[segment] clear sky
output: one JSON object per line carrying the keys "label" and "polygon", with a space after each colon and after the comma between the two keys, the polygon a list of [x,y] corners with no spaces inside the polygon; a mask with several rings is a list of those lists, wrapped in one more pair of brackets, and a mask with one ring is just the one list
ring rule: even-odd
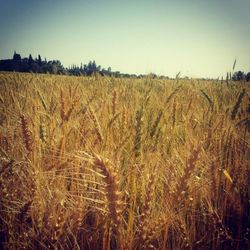
{"label": "clear sky", "polygon": [[23,57],[27,57],[31,53],[35,58],[39,53],[43,58],[60,60],[66,67],[72,64],[88,63],[89,60],[94,60],[103,67],[111,66],[112,70],[118,70],[125,73],[148,73],[153,72],[166,75],[173,76],[180,71],[182,76],[201,77],[216,77],[221,76],[231,69],[235,58],[237,58],[236,70],[250,71],[250,0],[132,0],[108,0],[104,1],[88,0],[0,0],[0,58],[11,58],[15,49]]}

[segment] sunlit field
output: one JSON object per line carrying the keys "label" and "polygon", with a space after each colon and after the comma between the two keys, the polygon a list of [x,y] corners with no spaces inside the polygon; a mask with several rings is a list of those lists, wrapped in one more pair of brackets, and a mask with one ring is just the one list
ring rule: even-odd
{"label": "sunlit field", "polygon": [[246,82],[187,80],[178,79],[170,80],[161,80],[148,78],[136,79],[101,77],[78,77],[13,73],[0,73],[0,248],[9,249],[181,249],[247,249],[249,245],[250,198],[249,191],[250,177],[249,173],[250,159],[249,141],[250,137],[250,87]]}

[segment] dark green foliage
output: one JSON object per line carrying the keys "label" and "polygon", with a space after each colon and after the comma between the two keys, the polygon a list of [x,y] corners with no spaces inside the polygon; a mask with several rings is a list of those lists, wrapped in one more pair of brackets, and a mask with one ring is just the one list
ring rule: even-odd
{"label": "dark green foliage", "polygon": [[[0,60],[0,71],[4,71],[27,72],[40,73],[59,74],[81,76],[101,75],[102,76],[122,77],[131,78],[141,78],[146,75],[138,75],[134,74],[120,73],[120,71],[112,71],[110,66],[106,69],[101,67],[100,65],[97,65],[95,61],[91,61],[87,64],[82,65],[78,66],[74,64],[68,68],[64,67],[59,60],[52,60],[47,62],[46,57],[43,61],[39,53],[38,58],[33,58],[31,53],[28,58],[21,58],[21,55],[14,52],[13,59]],[[165,77],[161,78],[162,79]]]}
{"label": "dark green foliage", "polygon": [[233,76],[233,80],[236,81],[241,81],[245,79],[245,75],[244,72],[240,71],[238,71],[234,73]]}

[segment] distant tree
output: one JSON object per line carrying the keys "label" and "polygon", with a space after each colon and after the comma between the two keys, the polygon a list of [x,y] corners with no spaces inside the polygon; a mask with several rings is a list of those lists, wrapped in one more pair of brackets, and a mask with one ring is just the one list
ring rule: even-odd
{"label": "distant tree", "polygon": [[62,64],[59,60],[54,60],[53,63],[56,67],[57,69],[57,73],[62,74],[65,72],[64,68]]}
{"label": "distant tree", "polygon": [[28,58],[24,58],[20,64],[19,69],[19,71],[24,72],[29,72],[30,70],[30,66],[28,62]]}
{"label": "distant tree", "polygon": [[30,54],[28,59],[28,63],[31,64],[34,62],[34,61],[31,54]]}
{"label": "distant tree", "polygon": [[40,67],[42,63],[42,60],[40,54],[38,56],[38,63]]}
{"label": "distant tree", "polygon": [[117,71],[113,72],[114,77],[119,77],[120,75],[120,71]]}
{"label": "distant tree", "polygon": [[152,73],[150,73],[146,76],[151,79],[156,79],[157,77],[157,75],[156,74],[151,72]]}
{"label": "distant tree", "polygon": [[14,51],[13,60],[14,61],[21,61],[21,55],[16,53],[16,51]]}
{"label": "distant tree", "polygon": [[58,73],[58,69],[56,64],[53,63],[51,67],[51,73],[53,74],[57,74]]}
{"label": "distant tree", "polygon": [[38,73],[40,70],[40,66],[39,68],[38,62],[37,64],[34,60],[33,64],[32,62],[29,68],[29,71],[34,73]]}
{"label": "distant tree", "polygon": [[248,72],[245,77],[246,79],[246,81],[250,81],[250,72]]}
{"label": "distant tree", "polygon": [[89,76],[93,74],[95,71],[96,73],[96,69],[97,69],[95,61],[91,62],[93,61],[89,61],[88,65],[86,65],[86,68],[84,64],[84,74]]}
{"label": "distant tree", "polygon": [[95,59],[92,64],[92,71],[95,72],[96,72],[97,67],[96,64]]}
{"label": "distant tree", "polygon": [[86,75],[91,75],[93,73],[92,62],[93,61],[89,61],[89,62],[86,69]]}
{"label": "distant tree", "polygon": [[232,75],[234,76],[231,78],[235,81],[240,81],[244,80],[245,77],[244,72],[240,71],[236,72]]}
{"label": "distant tree", "polygon": [[133,74],[133,75],[128,74],[117,71],[112,72],[111,67],[107,69],[102,68],[99,64],[97,67],[96,61],[89,61],[89,63],[83,65],[82,63],[78,66],[74,64],[68,68],[64,68],[60,61],[56,60],[47,61],[46,59],[43,61],[39,53],[38,58],[33,59],[31,53],[28,58],[21,58],[21,55],[16,53],[15,51],[12,59],[0,60],[0,71],[7,71],[28,72],[41,73],[62,74],[66,74],[80,76],[84,75],[87,76],[95,75],[121,77],[130,77],[134,78],[139,76]]}

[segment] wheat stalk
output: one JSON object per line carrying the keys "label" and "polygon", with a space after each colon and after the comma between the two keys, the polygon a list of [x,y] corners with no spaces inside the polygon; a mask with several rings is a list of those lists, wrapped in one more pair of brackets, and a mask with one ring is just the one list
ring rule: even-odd
{"label": "wheat stalk", "polygon": [[135,132],[136,130],[134,145],[134,152],[135,158],[139,158],[141,155],[142,140],[142,136],[143,118],[143,114],[144,112],[142,107],[141,109],[136,112],[136,117]]}
{"label": "wheat stalk", "polygon": [[234,106],[231,114],[231,119],[233,120],[235,119],[239,109],[241,103],[245,94],[245,89],[243,89],[239,95],[237,101]]}

